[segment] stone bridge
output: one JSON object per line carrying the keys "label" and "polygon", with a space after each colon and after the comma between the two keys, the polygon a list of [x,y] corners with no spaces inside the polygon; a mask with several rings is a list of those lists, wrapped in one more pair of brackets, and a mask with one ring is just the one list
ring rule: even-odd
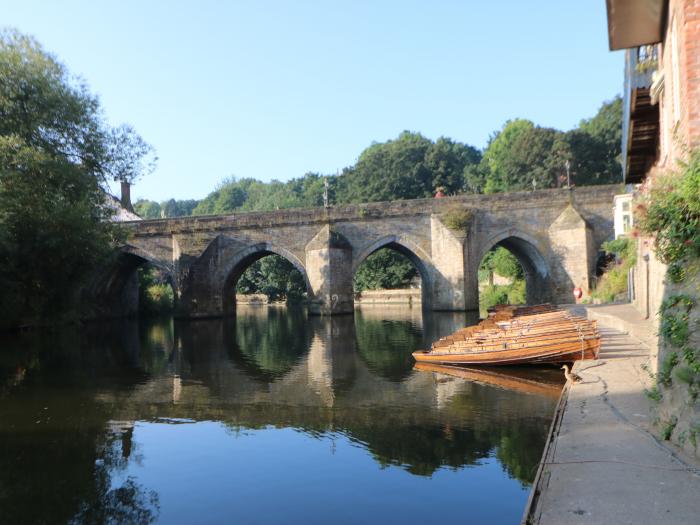
{"label": "stone bridge", "polygon": [[353,274],[368,256],[381,248],[392,248],[406,255],[420,272],[423,307],[435,310],[478,310],[478,267],[484,255],[495,246],[504,246],[516,256],[525,270],[528,302],[570,302],[574,285],[588,292],[602,242],[613,236],[613,195],[620,190],[616,185],[488,195],[469,195],[438,199],[425,199],[315,208],[124,222],[130,233],[112,268],[105,272],[92,290],[100,299],[103,314],[122,315],[134,312],[137,305],[136,267],[148,263],[167,271],[175,292],[177,313],[184,317],[205,317],[226,315],[235,312],[235,283],[248,266],[265,255],[277,254],[289,260],[301,273],[307,285],[310,313],[337,314],[353,312]]}

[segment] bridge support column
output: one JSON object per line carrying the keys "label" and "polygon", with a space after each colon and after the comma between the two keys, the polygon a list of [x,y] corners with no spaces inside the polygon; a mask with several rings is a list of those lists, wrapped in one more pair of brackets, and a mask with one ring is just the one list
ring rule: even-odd
{"label": "bridge support column", "polygon": [[555,256],[552,272],[554,301],[561,303],[571,302],[573,298],[572,293],[574,287],[579,287],[584,291],[584,295],[588,296],[590,288],[590,277],[595,261],[596,252],[591,228],[571,203],[551,225],[548,232],[552,249]]}
{"label": "bridge support column", "polygon": [[434,271],[432,286],[432,295],[427,306],[434,310],[459,311],[465,311],[465,265],[464,244],[467,236],[466,232],[457,232],[447,228],[437,216],[433,215],[431,219],[431,258],[433,263]]}
{"label": "bridge support column", "polygon": [[331,229],[330,225],[324,225],[318,233],[306,246],[306,266],[311,292],[309,307],[309,313],[320,315],[331,315],[349,313],[354,312],[352,277],[352,247],[344,237]]}

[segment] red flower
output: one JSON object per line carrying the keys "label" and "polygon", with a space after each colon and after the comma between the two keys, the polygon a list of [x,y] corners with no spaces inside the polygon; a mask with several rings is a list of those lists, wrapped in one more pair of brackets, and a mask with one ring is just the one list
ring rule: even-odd
{"label": "red flower", "polygon": [[684,244],[687,246],[691,246],[693,243],[694,242],[690,239],[688,239],[684,241]]}

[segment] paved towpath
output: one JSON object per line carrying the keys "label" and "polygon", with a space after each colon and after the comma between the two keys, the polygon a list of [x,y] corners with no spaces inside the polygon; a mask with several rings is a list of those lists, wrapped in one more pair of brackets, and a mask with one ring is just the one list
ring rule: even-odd
{"label": "paved towpath", "polygon": [[[659,441],[649,431],[649,402],[643,394],[650,381],[649,375],[642,367],[649,362],[650,350],[640,340],[620,331],[625,323],[605,321],[605,315],[618,319],[625,317],[628,323],[643,323],[641,317],[627,304],[597,309],[600,315],[589,313],[589,317],[598,317],[602,340],[600,358],[596,361],[584,361],[576,364],[575,370],[585,381],[572,386],[563,398],[558,422],[548,448],[528,523],[547,525],[591,524],[680,525],[700,524],[700,468],[667,444]],[[640,325],[628,331],[642,336],[651,333],[649,327]]]}

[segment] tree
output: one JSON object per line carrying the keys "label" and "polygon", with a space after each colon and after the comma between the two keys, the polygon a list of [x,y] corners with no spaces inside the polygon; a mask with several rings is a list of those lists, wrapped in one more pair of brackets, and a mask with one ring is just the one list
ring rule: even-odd
{"label": "tree", "polygon": [[498,247],[486,253],[480,265],[480,270],[485,270],[489,272],[489,282],[492,283],[492,275],[495,273],[501,276],[516,279],[520,279],[524,278],[524,273],[522,267],[516,257],[504,247]]}
{"label": "tree", "polygon": [[302,274],[286,259],[273,253],[260,259],[247,268],[236,285],[236,293],[251,294],[261,293],[267,295],[270,300],[299,300],[306,292],[306,285]]}
{"label": "tree", "polygon": [[593,118],[581,121],[577,130],[573,130],[567,134],[568,141],[571,153],[575,180],[579,185],[590,184],[608,184],[622,181],[622,173],[620,160],[621,156],[622,114],[622,98],[618,96],[612,100],[604,103]]}
{"label": "tree", "polygon": [[368,256],[358,269],[354,277],[353,284],[355,291],[361,291],[369,289],[386,289],[407,288],[418,273],[415,267],[403,254],[388,248],[379,250]]}
{"label": "tree", "polygon": [[373,144],[362,152],[355,165],[345,169],[339,181],[338,198],[340,202],[365,202],[432,197],[437,186],[444,186],[450,192],[457,192],[463,185],[462,175],[466,164],[478,162],[479,153],[472,147],[442,137],[435,143],[418,133],[404,131],[397,139]]}
{"label": "tree", "polygon": [[144,219],[153,219],[160,218],[161,214],[161,207],[157,202],[143,199],[140,199],[134,203],[134,209],[137,215]]}
{"label": "tree", "polygon": [[486,183],[484,189],[484,193],[491,193],[504,191],[508,191],[511,183],[507,169],[507,163],[510,157],[513,146],[519,136],[526,132],[535,126],[531,121],[523,119],[508,120],[501,130],[496,133],[490,138],[489,143],[483,155],[484,170],[487,174]]}
{"label": "tree", "polygon": [[481,159],[481,153],[474,147],[456,142],[449,138],[441,137],[428,148],[425,157],[425,165],[432,174],[432,189],[443,187],[450,194],[459,193],[464,185],[464,167],[477,165]]}
{"label": "tree", "polygon": [[[116,136],[102,120],[98,101],[81,82],[70,76],[65,68],[33,39],[11,30],[0,32],[0,260],[2,267],[0,305],[0,323],[8,326],[21,322],[51,321],[58,318],[77,314],[80,289],[97,267],[107,259],[120,235],[120,231],[107,220],[111,212],[104,206],[104,181],[117,172],[126,177],[137,172],[139,168],[129,169],[125,159],[129,154],[116,157],[111,137]],[[132,139],[136,136],[130,131],[125,134]]]}
{"label": "tree", "polygon": [[157,160],[154,149],[140,137],[130,125],[124,124],[108,131],[105,140],[106,153],[102,167],[103,171],[115,181],[132,183],[139,178],[152,172],[155,168]]}
{"label": "tree", "polygon": [[159,206],[163,217],[178,217],[191,215],[194,208],[198,205],[198,201],[194,199],[180,200],[170,199],[170,200],[162,202]]}

